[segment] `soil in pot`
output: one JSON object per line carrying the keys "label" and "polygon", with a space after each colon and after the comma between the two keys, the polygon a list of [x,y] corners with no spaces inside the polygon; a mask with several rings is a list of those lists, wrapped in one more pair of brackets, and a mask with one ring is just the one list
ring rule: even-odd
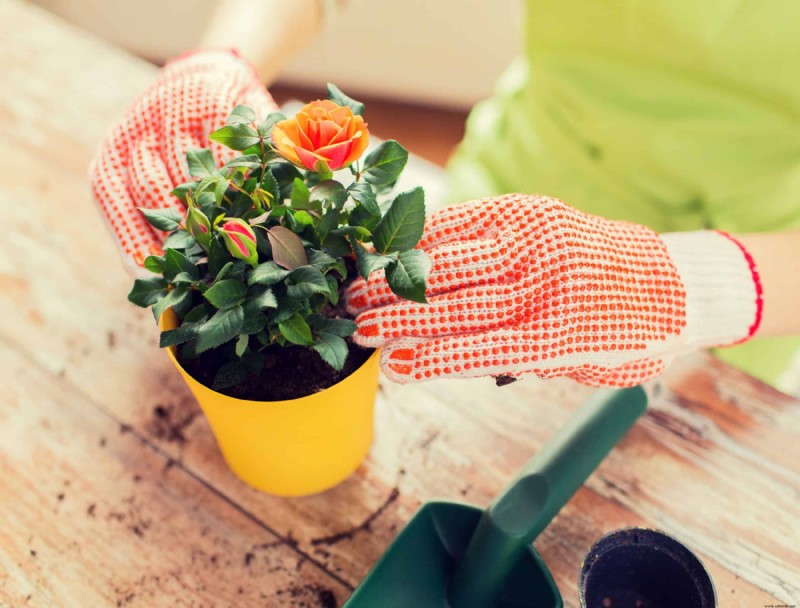
{"label": "soil in pot", "polygon": [[[261,372],[231,387],[219,389],[214,389],[214,380],[219,369],[227,361],[221,348],[213,349],[202,354],[196,358],[183,358],[178,346],[177,357],[184,370],[201,383],[223,394],[239,399],[257,401],[279,401],[301,398],[318,392],[336,384],[352,374],[365,363],[374,350],[357,345],[349,338],[345,338],[350,350],[342,371],[333,370],[315,351],[299,346],[271,346],[262,351],[264,362]],[[347,286],[357,275],[353,260],[345,258],[349,279],[340,288],[339,304],[324,311],[325,315],[332,318],[352,318],[345,309],[343,295]]]}
{"label": "soil in pot", "polygon": [[[292,346],[286,347],[272,346],[264,350],[264,365],[260,374],[251,376],[242,383],[217,391],[234,398],[257,401],[275,401],[296,399],[318,392],[339,382],[354,372],[369,358],[373,350],[358,346],[348,338],[349,353],[344,368],[338,372],[328,365],[316,352],[302,347]],[[181,364],[188,373],[204,385],[212,387],[217,371],[225,361],[217,348],[205,353],[195,359],[179,359]]]}

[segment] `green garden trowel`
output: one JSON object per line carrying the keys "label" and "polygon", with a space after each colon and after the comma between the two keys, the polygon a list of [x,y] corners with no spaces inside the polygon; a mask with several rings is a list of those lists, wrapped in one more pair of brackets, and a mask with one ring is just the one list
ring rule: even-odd
{"label": "green garden trowel", "polygon": [[422,506],[347,602],[344,608],[558,608],[563,605],[560,594],[547,567],[531,544],[644,411],[647,403],[645,392],[639,387],[615,391],[599,391],[583,404],[565,427],[554,436],[486,510],[471,505],[449,502],[429,502]]}

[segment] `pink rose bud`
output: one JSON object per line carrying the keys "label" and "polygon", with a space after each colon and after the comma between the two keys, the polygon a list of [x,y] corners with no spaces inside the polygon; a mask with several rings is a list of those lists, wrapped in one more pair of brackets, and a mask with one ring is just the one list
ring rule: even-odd
{"label": "pink rose bud", "polygon": [[187,212],[186,223],[186,228],[205,250],[209,248],[212,234],[210,222],[206,215],[196,207],[190,207]]}
{"label": "pink rose bud", "polygon": [[245,221],[239,218],[231,218],[224,221],[217,229],[223,237],[228,250],[233,257],[244,260],[254,267],[257,265],[257,245],[256,236],[251,226]]}

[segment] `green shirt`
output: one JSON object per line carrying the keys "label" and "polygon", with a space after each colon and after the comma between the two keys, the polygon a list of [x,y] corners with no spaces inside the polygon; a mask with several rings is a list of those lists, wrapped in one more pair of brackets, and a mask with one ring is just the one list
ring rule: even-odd
{"label": "green shirt", "polygon": [[[688,230],[712,227],[734,232],[766,231],[800,227],[800,3],[795,0],[765,0],[761,2],[676,0],[665,2],[630,0],[577,1],[573,0],[529,0],[523,29],[525,54],[502,75],[494,97],[476,106],[470,116],[465,138],[449,166],[452,202],[515,191],[554,195],[589,213],[646,224],[660,231]],[[721,353],[761,377],[773,380],[800,344],[800,339],[788,338],[762,346],[755,342]]]}

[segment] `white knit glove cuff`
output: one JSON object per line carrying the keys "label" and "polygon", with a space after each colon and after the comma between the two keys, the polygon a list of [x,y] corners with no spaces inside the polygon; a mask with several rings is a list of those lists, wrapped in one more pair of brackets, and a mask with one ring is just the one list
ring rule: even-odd
{"label": "white knit glove cuff", "polygon": [[762,293],[758,273],[753,260],[740,243],[725,233],[714,231],[699,231],[695,232],[670,233],[661,235],[686,289],[687,301],[686,305],[687,323],[680,340],[687,350],[715,346],[729,345],[745,341],[755,333],[760,322],[762,307]]}

